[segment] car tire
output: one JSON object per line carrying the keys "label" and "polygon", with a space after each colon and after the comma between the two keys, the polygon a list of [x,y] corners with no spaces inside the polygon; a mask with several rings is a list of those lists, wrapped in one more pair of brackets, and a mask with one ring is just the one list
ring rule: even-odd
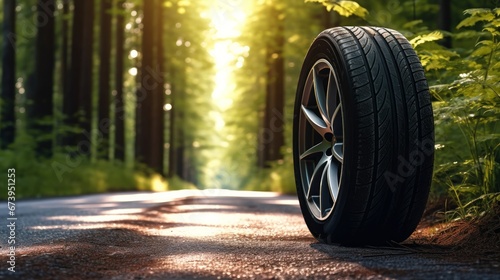
{"label": "car tire", "polygon": [[428,86],[421,63],[408,40],[398,32],[387,28],[369,27],[336,27],[321,32],[311,45],[303,63],[297,89],[294,111],[293,144],[294,167],[297,192],[302,213],[309,230],[318,240],[328,243],[361,244],[375,244],[390,241],[400,242],[408,238],[418,225],[427,202],[433,171],[434,143],[434,129],[433,114]]}

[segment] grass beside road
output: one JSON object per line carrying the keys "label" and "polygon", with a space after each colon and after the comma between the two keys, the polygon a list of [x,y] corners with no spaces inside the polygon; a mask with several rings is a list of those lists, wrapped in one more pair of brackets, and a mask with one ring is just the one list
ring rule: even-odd
{"label": "grass beside road", "polygon": [[[56,155],[51,159],[34,160],[34,156],[28,154],[18,153],[10,150],[0,151],[0,170],[4,170],[6,183],[8,169],[15,169],[15,190],[16,198],[32,198],[79,195],[97,193],[138,190],[143,191],[161,191],[181,189],[192,189],[196,187],[177,178],[167,181],[161,176],[153,172],[143,171],[136,171],[120,162],[115,162],[100,160],[91,161],[83,158],[79,161],[68,161],[67,155]],[[4,201],[7,197],[7,188],[0,192],[0,199]]]}

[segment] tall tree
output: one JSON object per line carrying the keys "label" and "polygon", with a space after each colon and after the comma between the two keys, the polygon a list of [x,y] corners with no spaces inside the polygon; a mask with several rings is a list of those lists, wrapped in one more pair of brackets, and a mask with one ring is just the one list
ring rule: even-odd
{"label": "tall tree", "polygon": [[[89,141],[89,136],[91,132],[92,100],[92,67],[94,12],[94,0],[87,0],[83,1],[74,1],[74,10],[72,40],[71,55],[70,88],[64,97],[63,112],[66,116],[67,120],[66,125],[73,127],[79,127],[84,132],[67,138],[66,145],[74,146]],[[91,152],[83,149],[82,153],[89,153]]]}
{"label": "tall tree", "polygon": [[53,87],[54,83],[55,47],[55,20],[54,16],[55,6],[55,0],[38,0],[37,5],[37,13],[39,18],[44,20],[44,24],[39,24],[37,32],[35,52],[34,90],[28,92],[28,101],[27,120],[30,128],[38,137],[36,149],[37,155],[48,157],[52,156],[52,137],[50,137],[53,130]]}
{"label": "tall tree", "polygon": [[[64,99],[69,101],[71,96],[69,87],[70,85],[69,81],[70,67],[70,60],[69,56],[70,52],[69,50],[70,42],[70,23],[69,25],[70,17],[70,0],[63,0],[62,4],[61,29],[62,36],[61,47],[61,65],[60,72],[62,92]],[[57,135],[57,142],[59,146],[64,138],[63,135]],[[65,108],[62,109],[65,110]]]}
{"label": "tall tree", "polygon": [[110,86],[111,54],[111,31],[112,15],[111,17],[112,0],[101,0],[100,11],[99,49],[99,87],[98,126],[100,134],[102,135],[99,147],[99,157],[104,158],[108,158],[109,152],[109,131],[111,123],[110,116]]}
{"label": "tall tree", "polygon": [[322,17],[323,28],[326,29],[342,25],[341,24],[341,17],[337,14],[339,13],[334,13],[326,9],[322,9],[320,18]]}
{"label": "tall tree", "polygon": [[267,6],[268,18],[277,20],[271,23],[270,28],[274,28],[271,39],[268,42],[266,53],[266,64],[267,68],[266,87],[266,92],[264,114],[258,140],[259,155],[258,153],[258,167],[269,167],[269,163],[283,158],[281,152],[281,148],[284,144],[284,97],[285,93],[284,74],[284,46],[285,42],[284,35],[284,24],[281,18],[282,11],[278,10],[274,5]]}
{"label": "tall tree", "polygon": [[156,19],[159,15],[163,7],[158,1],[148,0],[143,0],[143,12],[142,53],[140,87],[137,100],[136,151],[136,157],[138,160],[157,172],[163,173],[163,103],[163,80],[157,58],[159,50],[157,48],[157,40],[163,40],[163,32],[155,32],[155,28],[161,28],[162,24],[158,27]]}
{"label": "tall tree", "polygon": [[184,113],[182,109],[183,97],[185,97],[185,93],[183,90],[183,86],[185,86],[184,75],[180,69],[178,72],[174,73],[173,79],[175,83],[172,87],[172,94],[171,101],[172,108],[170,112],[170,143],[169,164],[168,177],[172,178],[172,177],[176,176],[179,178],[186,179],[185,153],[186,148],[184,126],[182,125],[184,117]]}
{"label": "tall tree", "polygon": [[164,138],[165,130],[165,115],[164,111],[165,97],[165,83],[163,75],[164,71],[164,47],[163,40],[165,32],[164,29],[164,14],[163,1],[159,0],[157,4],[158,6],[156,10],[156,21],[155,25],[156,31],[155,39],[156,58],[155,58],[158,75],[158,85],[154,94],[153,109],[153,134],[152,140],[154,159],[152,163],[162,173],[164,173],[164,148],[165,142]]}
{"label": "tall tree", "polygon": [[125,105],[123,96],[124,70],[124,46],[125,42],[124,31],[124,9],[123,11],[124,0],[120,0],[117,2],[116,31],[115,42],[116,46],[115,71],[114,75],[116,96],[115,94],[115,143],[114,147],[115,151],[114,158],[123,161],[125,160],[125,120],[124,122]]}
{"label": "tall tree", "polygon": [[1,123],[0,128],[0,148],[5,149],[14,141],[15,133],[15,113],[14,109],[15,101],[16,65],[15,66],[16,48],[16,33],[15,29],[16,15],[16,0],[4,0],[3,3],[4,18],[3,25],[3,44],[2,67],[1,92],[0,99],[1,97],[0,119]]}
{"label": "tall tree", "polygon": [[[451,0],[440,0],[439,3],[438,29],[446,31],[451,32],[452,22]],[[452,48],[452,40],[451,36],[446,36],[441,42],[442,45],[448,48]]]}

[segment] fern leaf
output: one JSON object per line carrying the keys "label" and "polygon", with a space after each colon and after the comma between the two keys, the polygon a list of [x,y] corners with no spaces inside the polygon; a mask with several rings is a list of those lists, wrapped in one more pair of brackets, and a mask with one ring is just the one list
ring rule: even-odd
{"label": "fern leaf", "polygon": [[470,55],[477,57],[483,57],[490,54],[492,50],[491,46],[482,46],[478,48],[474,50],[474,52]]}
{"label": "fern leaf", "polygon": [[474,15],[486,13],[491,12],[491,10],[490,9],[482,8],[471,8],[473,9],[468,9],[464,10],[464,14]]}
{"label": "fern leaf", "polygon": [[492,25],[497,28],[499,28],[500,26],[500,19],[495,19],[491,21],[491,25]]}
{"label": "fern leaf", "polygon": [[470,16],[461,21],[457,26],[457,29],[468,26],[473,26],[477,23],[483,21],[491,21],[495,19],[495,16],[491,10],[487,9],[469,9],[464,11],[464,14],[470,14]]}
{"label": "fern leaf", "polygon": [[496,15],[499,16],[500,16],[500,8],[496,8],[493,10]]}
{"label": "fern leaf", "polygon": [[476,43],[476,47],[483,45],[484,46],[491,46],[495,43],[491,40],[481,40],[483,41],[478,41],[480,42]]}
{"label": "fern leaf", "polygon": [[350,1],[324,0],[305,0],[305,2],[309,2],[320,3],[326,7],[327,11],[331,11],[333,10],[340,14],[341,16],[348,17],[355,15],[359,17],[365,19],[368,14],[368,10],[367,10],[354,1]]}
{"label": "fern leaf", "polygon": [[443,39],[444,36],[443,36],[442,32],[438,31],[433,31],[433,32],[426,34],[420,35],[410,40],[411,45],[415,48],[417,46],[424,43],[438,40]]}
{"label": "fern leaf", "polygon": [[466,39],[474,39],[480,36],[481,34],[478,32],[474,30],[467,30],[465,31],[459,32],[454,34],[454,38],[459,40]]}
{"label": "fern leaf", "polygon": [[355,15],[361,18],[365,18],[367,16],[368,12],[365,8],[361,7],[357,2],[351,1],[338,1],[334,7],[332,8],[336,11],[342,16],[348,17],[352,15]]}

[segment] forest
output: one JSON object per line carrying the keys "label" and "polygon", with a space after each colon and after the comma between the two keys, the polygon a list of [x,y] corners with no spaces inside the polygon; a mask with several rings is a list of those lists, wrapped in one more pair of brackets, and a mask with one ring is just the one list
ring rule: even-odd
{"label": "forest", "polygon": [[[431,199],[446,199],[449,219],[481,215],[500,200],[500,0],[461,1],[441,0],[338,1],[334,0],[73,0],[3,0],[1,48],[0,131],[0,171],[15,167],[18,181],[17,196],[30,198],[132,190],[160,191],[187,188],[217,188],[271,191],[294,193],[292,138],[293,105],[301,65],[311,43],[321,30],[342,25],[364,25],[383,26],[397,30],[408,38],[422,61],[431,90],[434,111],[436,148]],[[0,193],[0,198],[6,198],[6,191]]]}

